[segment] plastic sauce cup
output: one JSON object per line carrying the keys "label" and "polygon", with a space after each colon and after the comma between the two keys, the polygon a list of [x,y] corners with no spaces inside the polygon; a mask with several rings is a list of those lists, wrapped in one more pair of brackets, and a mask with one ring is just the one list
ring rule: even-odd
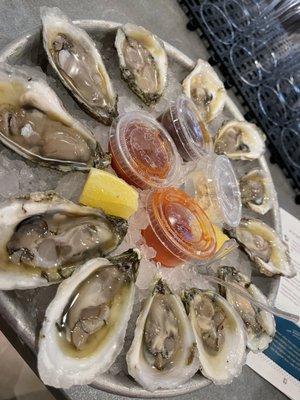
{"label": "plastic sauce cup", "polygon": [[241,216],[241,197],[238,182],[231,164],[229,160],[226,156],[218,156],[197,164],[197,169],[190,174],[185,184],[185,191],[197,200],[199,204],[209,217],[212,222],[220,225],[224,224],[231,227],[235,227],[239,224]]}
{"label": "plastic sauce cup", "polygon": [[216,248],[216,239],[215,232],[211,223],[205,213],[194,199],[190,197],[184,192],[175,188],[163,188],[151,192],[148,196],[146,204],[146,208],[149,220],[149,226],[142,232],[147,244],[156,250],[156,255],[154,259],[167,267],[173,267],[188,262],[204,262],[215,254]]}
{"label": "plastic sauce cup", "polygon": [[124,114],[118,120],[115,126],[112,127],[110,136],[109,147],[112,157],[112,166],[117,174],[128,183],[142,189],[156,188],[176,184],[180,176],[181,162],[177,149],[170,136],[160,123],[155,120],[150,114],[136,111]]}
{"label": "plastic sauce cup", "polygon": [[196,161],[212,153],[212,139],[205,125],[197,108],[192,100],[182,95],[175,101],[171,103],[169,109],[164,112],[158,119],[171,136],[180,154],[184,161]]}

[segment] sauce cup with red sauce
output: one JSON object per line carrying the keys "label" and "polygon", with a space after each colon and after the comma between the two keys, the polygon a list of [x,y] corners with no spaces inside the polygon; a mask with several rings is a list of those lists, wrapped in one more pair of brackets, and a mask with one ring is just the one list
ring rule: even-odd
{"label": "sauce cup with red sauce", "polygon": [[122,178],[128,183],[139,188],[144,189],[157,188],[172,185],[176,185],[179,180],[181,167],[181,159],[173,141],[168,133],[161,124],[148,113],[136,111],[123,114],[112,128],[110,135],[109,147],[112,157],[112,166],[118,176]]}

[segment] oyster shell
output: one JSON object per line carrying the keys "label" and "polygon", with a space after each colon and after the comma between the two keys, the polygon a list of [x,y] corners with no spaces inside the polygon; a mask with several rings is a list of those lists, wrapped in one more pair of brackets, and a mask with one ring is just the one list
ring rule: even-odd
{"label": "oyster shell", "polygon": [[189,321],[180,298],[171,292],[167,285],[160,279],[155,285],[151,294],[145,304],[137,320],[134,338],[131,347],[127,354],[128,373],[139,383],[148,390],[153,391],[159,388],[174,388],[182,384],[192,377],[196,372],[199,366],[195,350],[194,337],[190,326]]}
{"label": "oyster shell", "polygon": [[45,166],[60,169],[64,171],[73,170],[88,170],[93,166],[103,168],[109,164],[109,156],[105,155],[90,130],[74,119],[65,109],[55,93],[42,78],[43,74],[38,74],[35,70],[28,68],[13,67],[7,64],[0,64],[0,140],[3,144],[23,157]]}
{"label": "oyster shell", "polygon": [[134,25],[128,23],[119,28],[116,35],[115,44],[118,54],[121,72],[123,79],[127,82],[129,86],[145,103],[149,105],[156,102],[161,96],[166,86],[168,62],[163,43],[154,35],[143,27]]}
{"label": "oyster shell", "polygon": [[127,229],[127,222],[121,218],[106,215],[101,211],[88,207],[77,205],[57,195],[53,192],[39,192],[26,196],[9,200],[0,205],[0,289],[4,290],[33,288],[58,282],[71,275],[76,267],[88,258],[105,255],[114,250],[125,236]]}
{"label": "oyster shell", "polygon": [[41,15],[43,26],[43,41],[45,50],[48,56],[49,61],[63,83],[75,98],[85,109],[88,113],[101,122],[105,124],[110,125],[114,117],[117,117],[117,98],[101,56],[90,36],[82,29],[75,25],[57,8],[41,7]]}
{"label": "oyster shell", "polygon": [[131,250],[110,259],[98,258],[90,260],[77,269],[72,276],[64,281],[59,287],[55,297],[48,307],[40,335],[38,358],[38,369],[40,376],[44,383],[55,387],[68,388],[73,385],[91,383],[96,376],[108,370],[122,349],[127,326],[134,302],[135,285],[134,284],[140,256],[135,250]]}
{"label": "oyster shell", "polygon": [[238,228],[227,229],[226,233],[230,236],[236,239],[247,254],[254,263],[261,273],[267,276],[282,275],[288,277],[292,277],[295,275],[295,271],[290,262],[287,248],[275,231],[261,220],[243,217]]}
{"label": "oyster shell", "polygon": [[253,169],[246,174],[241,178],[239,182],[241,194],[242,204],[254,211],[260,214],[265,214],[272,208],[273,198],[273,193],[272,184],[269,178],[265,174],[262,170],[257,169]]}
{"label": "oyster shell", "polygon": [[231,159],[252,160],[259,158],[265,151],[264,135],[256,125],[245,121],[231,120],[223,124],[217,133],[215,139],[215,145],[214,149],[217,154],[224,154]]}
{"label": "oyster shell", "polygon": [[223,297],[212,291],[204,291],[194,288],[187,291],[183,294],[183,300],[186,307],[196,340],[200,364],[200,369],[203,375],[210,379],[216,384],[226,384],[231,382],[233,378],[239,374],[245,361],[246,337],[243,323],[239,315],[234,309]]}
{"label": "oyster shell", "polygon": [[[245,328],[247,335],[247,347],[254,352],[264,351],[270,344],[275,334],[275,320],[273,315],[252,305],[246,298],[227,288],[220,286],[220,294],[234,307],[241,317],[244,322]],[[218,276],[226,282],[228,282],[238,287],[244,288],[253,298],[263,303],[268,304],[268,300],[260,290],[242,274],[233,267],[224,266],[219,268],[218,272]]]}
{"label": "oyster shell", "polygon": [[193,100],[206,121],[208,122],[214,119],[223,109],[225,103],[226,93],[223,83],[209,63],[200,59],[199,59],[196,64],[195,68],[193,70],[184,80],[182,84],[185,95]]}

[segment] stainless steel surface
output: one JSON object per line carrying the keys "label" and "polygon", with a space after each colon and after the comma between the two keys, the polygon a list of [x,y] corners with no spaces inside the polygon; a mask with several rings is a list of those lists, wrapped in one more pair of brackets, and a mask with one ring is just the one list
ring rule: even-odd
{"label": "stainless steel surface", "polygon": [[[3,22],[3,33],[0,37],[0,45],[6,44],[19,33],[39,24],[38,6],[45,4],[59,6],[72,17],[84,16],[85,18],[98,17],[114,17],[121,22],[129,21],[143,24],[163,38],[168,40],[189,54],[194,59],[201,56],[206,59],[206,52],[195,34],[185,31],[185,18],[175,1],[108,1],[91,1],[83,3],[78,1],[1,1],[0,6],[0,17]],[[34,349],[36,337],[34,333],[38,331],[46,307],[50,298],[54,295],[55,287],[38,290],[31,290],[24,294],[13,292],[0,294],[0,303],[4,317],[8,319],[11,325],[19,334],[20,338]],[[194,393],[189,395],[181,395],[181,399],[212,398],[249,399],[263,396],[266,399],[281,399],[286,398],[256,375],[246,367],[245,367],[242,375],[227,387],[218,387],[210,386]],[[70,399],[121,399],[121,397],[104,393],[90,387],[84,386],[70,389],[62,392]],[[296,215],[298,211],[294,206],[292,200],[292,191],[286,199],[286,193],[280,192],[279,197],[288,210]],[[23,38],[21,43],[15,43],[15,55],[19,53],[25,42],[31,49],[33,59],[35,55],[32,38],[30,35]],[[276,178],[280,184],[279,188],[284,188],[287,192],[289,188],[279,169]],[[139,396],[141,395],[129,388],[123,394]],[[39,310],[35,311],[34,303],[39,303]],[[97,21],[88,21],[88,24],[93,24]],[[189,59],[187,66],[193,62]]]}

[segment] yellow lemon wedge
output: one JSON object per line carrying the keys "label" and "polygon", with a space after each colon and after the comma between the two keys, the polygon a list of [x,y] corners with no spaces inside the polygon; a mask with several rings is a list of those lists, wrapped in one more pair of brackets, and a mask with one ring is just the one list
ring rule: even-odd
{"label": "yellow lemon wedge", "polygon": [[226,241],[230,240],[230,238],[225,234],[222,231],[219,227],[213,224],[213,226],[215,233],[217,242],[217,246],[216,251],[219,251],[223,245]]}
{"label": "yellow lemon wedge", "polygon": [[79,202],[87,206],[97,208],[101,208],[105,213],[127,219],[138,209],[138,192],[123,180],[108,172],[99,169],[91,168],[87,179],[79,199]]}

